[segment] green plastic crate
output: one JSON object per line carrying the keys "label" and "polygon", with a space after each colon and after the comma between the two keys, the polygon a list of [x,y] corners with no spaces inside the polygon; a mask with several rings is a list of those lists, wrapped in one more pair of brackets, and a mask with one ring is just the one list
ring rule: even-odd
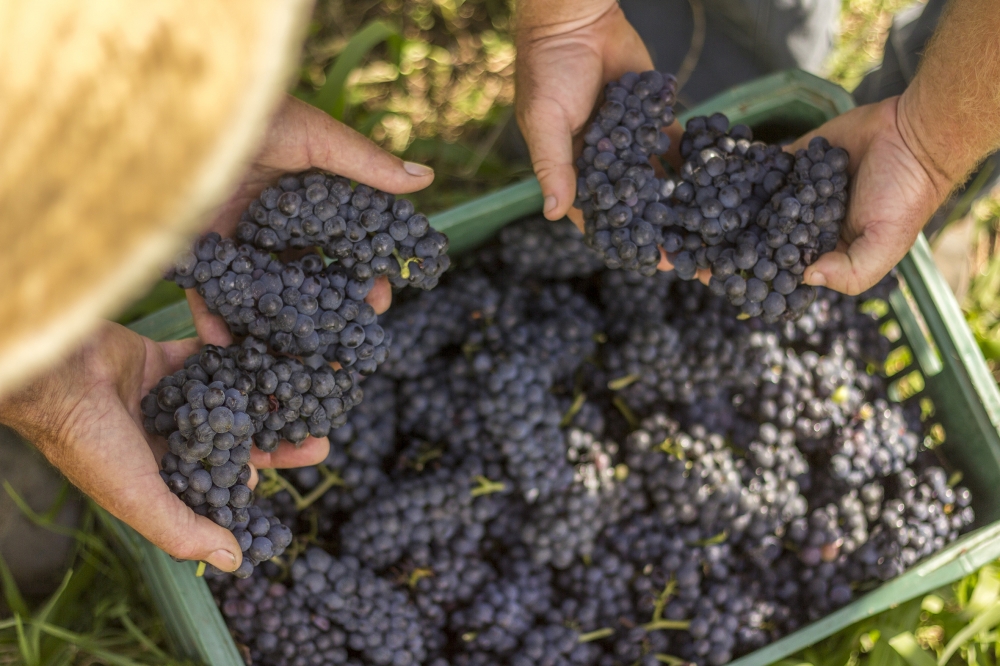
{"label": "green plastic crate", "polygon": [[[893,374],[894,390],[899,379],[919,370],[924,388],[913,398],[930,397],[936,408],[934,418],[947,434],[941,449],[951,465],[963,473],[963,481],[974,493],[978,529],[907,572],[832,614],[752,654],[731,662],[738,666],[764,666],[788,656],[860,620],[952,582],[1000,557],[1000,496],[993,492],[1000,484],[1000,393],[950,290],[933,263],[927,242],[922,236],[898,268],[906,287],[891,294],[885,320],[897,322],[897,347],[908,346],[913,364]],[[166,624],[177,655],[216,666],[240,666],[244,663],[203,580],[195,576],[195,563],[177,563],[122,524],[120,534],[132,550]],[[781,140],[807,131],[854,106],[850,95],[837,86],[798,70],[769,76],[732,89],[683,114],[680,119],[721,111],[734,122],[746,122],[770,140]],[[503,225],[542,209],[542,197],[537,181],[532,178],[431,217],[432,225],[450,235],[453,251],[459,254],[490,238]],[[182,301],[134,323],[130,328],[156,340],[177,339],[195,334],[189,310]]]}

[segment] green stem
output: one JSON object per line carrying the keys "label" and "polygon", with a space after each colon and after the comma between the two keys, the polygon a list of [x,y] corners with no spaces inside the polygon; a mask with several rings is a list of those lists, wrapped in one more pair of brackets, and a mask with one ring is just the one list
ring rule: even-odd
{"label": "green stem", "polygon": [[609,390],[616,391],[623,389],[640,379],[640,374],[630,374],[619,378],[611,380],[608,383]]}
{"label": "green stem", "polygon": [[642,625],[644,629],[648,631],[661,630],[688,630],[690,626],[690,621],[665,620],[660,619]]}
{"label": "green stem", "polygon": [[478,485],[470,491],[473,497],[477,497],[503,491],[506,490],[506,485],[502,482],[496,482],[491,480],[484,476],[479,476],[475,477]]}
{"label": "green stem", "polygon": [[603,628],[586,633],[581,634],[578,638],[578,643],[586,643],[602,639],[610,636],[614,634],[614,630],[609,627]]}
{"label": "green stem", "polygon": [[620,397],[613,398],[612,403],[624,417],[629,424],[629,425],[633,430],[639,426],[639,419],[635,414]]}
{"label": "green stem", "polygon": [[560,423],[560,427],[568,427],[574,417],[578,414],[585,402],[586,396],[584,393],[580,392],[575,397],[573,402],[565,414],[564,414]]}
{"label": "green stem", "polygon": [[400,267],[400,276],[404,279],[408,279],[410,275],[409,263],[420,262],[418,257],[412,257],[404,260],[400,256],[397,250],[395,249],[391,252],[396,259]]}

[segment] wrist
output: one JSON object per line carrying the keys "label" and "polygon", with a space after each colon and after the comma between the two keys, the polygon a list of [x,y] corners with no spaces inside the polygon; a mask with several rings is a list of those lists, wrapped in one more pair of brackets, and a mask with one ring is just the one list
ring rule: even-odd
{"label": "wrist", "polygon": [[518,5],[515,16],[515,42],[523,42],[568,33],[596,22],[611,11],[620,11],[617,0],[522,0]]}
{"label": "wrist", "polygon": [[942,100],[934,98],[918,81],[914,81],[899,98],[897,108],[897,128],[904,141],[924,169],[943,200],[957,187],[961,185],[985,155],[980,153],[968,142],[964,125],[956,115],[941,107]]}

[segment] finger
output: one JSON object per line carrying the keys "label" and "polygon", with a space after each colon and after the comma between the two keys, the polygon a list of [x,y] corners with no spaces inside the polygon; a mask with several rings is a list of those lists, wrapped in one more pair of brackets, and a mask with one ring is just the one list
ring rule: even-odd
{"label": "finger", "polygon": [[325,438],[308,437],[297,446],[287,441],[281,442],[276,450],[270,453],[266,453],[254,447],[251,453],[251,463],[259,468],[291,468],[308,466],[318,464],[324,461],[329,453],[329,440]]}
{"label": "finger", "polygon": [[282,112],[290,114],[289,123],[303,123],[308,131],[307,149],[310,165],[394,194],[403,194],[423,189],[434,181],[434,171],[429,167],[410,162],[406,162],[382,149],[366,137],[329,116],[321,110],[291,97]]}
{"label": "finger", "polygon": [[535,99],[525,113],[521,126],[526,130],[525,134],[534,170],[541,186],[544,201],[543,214],[548,220],[557,220],[567,215],[575,199],[576,187],[576,174],[573,166],[572,127],[561,106],[553,100]]}
{"label": "finger", "polygon": [[820,256],[818,260],[807,268],[804,274],[804,283],[816,286],[824,286],[849,295],[856,295],[874,286],[905,254],[912,243],[901,243],[875,238],[876,231],[869,227],[844,250],[840,248]]}
{"label": "finger", "polygon": [[383,276],[376,279],[373,288],[365,299],[372,307],[378,315],[383,314],[390,307],[392,299],[392,290],[388,278]]}
{"label": "finger", "polygon": [[674,268],[674,266],[670,260],[668,255],[666,251],[661,247],[659,247],[660,254],[661,258],[659,263],[657,266],[658,270],[663,271],[672,271]]}
{"label": "finger", "polygon": [[[240,546],[230,531],[195,513],[170,491],[160,477],[154,455],[147,445],[141,430],[115,398],[104,394],[98,389],[88,396],[86,410],[101,414],[100,418],[89,419],[77,424],[74,434],[80,444],[64,450],[62,457],[53,460],[72,482],[113,515],[132,527],[152,543],[171,555],[180,559],[206,561],[225,571],[234,571],[242,561]],[[100,441],[101,446],[90,446]]]}
{"label": "finger", "polygon": [[256,466],[252,464],[249,464],[250,472],[250,478],[246,485],[252,490],[254,490],[259,482],[259,474]]}
{"label": "finger", "polygon": [[171,374],[177,370],[181,369],[186,359],[200,350],[203,344],[200,339],[195,337],[179,340],[162,342],[158,344],[164,356],[164,363],[166,370],[165,374]]}
{"label": "finger", "polygon": [[224,319],[220,316],[210,312],[204,299],[193,289],[186,289],[186,294],[196,331],[203,344],[212,344],[224,347],[232,344],[233,338]]}
{"label": "finger", "polygon": [[[662,247],[659,248],[661,257],[660,261],[657,266],[657,269],[661,271],[670,271],[674,270],[674,266],[671,261],[668,253],[664,251]],[[711,276],[711,269],[698,269],[695,276],[697,280],[706,285],[709,283]]]}
{"label": "finger", "polygon": [[683,160],[680,154],[680,149],[681,141],[684,129],[680,122],[675,120],[672,124],[663,130],[670,138],[670,144],[667,153],[662,156],[664,160],[672,166],[678,173],[683,164]]}

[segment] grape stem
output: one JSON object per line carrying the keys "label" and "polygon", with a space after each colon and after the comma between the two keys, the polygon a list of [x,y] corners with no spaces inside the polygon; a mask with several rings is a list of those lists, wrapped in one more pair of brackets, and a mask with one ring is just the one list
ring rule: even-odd
{"label": "grape stem", "polygon": [[568,427],[572,421],[573,418],[578,414],[585,402],[586,396],[584,393],[580,392],[575,397],[573,402],[563,417],[560,423],[560,427]]}
{"label": "grape stem", "polygon": [[639,419],[635,414],[619,396],[613,399],[612,403],[627,421],[632,429],[638,428],[639,424]]}
{"label": "grape stem", "polygon": [[640,374],[630,374],[608,381],[608,389],[614,391],[618,391],[623,389],[640,379]]}
{"label": "grape stem", "polygon": [[404,279],[409,279],[410,273],[409,264],[414,262],[419,263],[420,259],[416,257],[411,257],[407,259],[402,259],[397,250],[393,249],[392,253],[400,267],[400,276]]}
{"label": "grape stem", "polygon": [[599,629],[579,635],[578,640],[579,643],[586,643],[602,639],[610,636],[614,634],[614,630],[609,627]]}
{"label": "grape stem", "polygon": [[261,489],[262,496],[266,497],[274,494],[282,490],[286,490],[292,498],[298,511],[302,511],[309,507],[333,487],[346,485],[336,470],[331,470],[323,465],[315,466],[324,478],[318,485],[305,495],[301,494],[294,485],[273,469],[261,470],[266,482]]}
{"label": "grape stem", "polygon": [[497,492],[502,492],[506,489],[506,485],[502,482],[496,482],[491,480],[484,476],[480,475],[475,477],[478,485],[470,491],[473,497],[477,497],[490,494]]}

